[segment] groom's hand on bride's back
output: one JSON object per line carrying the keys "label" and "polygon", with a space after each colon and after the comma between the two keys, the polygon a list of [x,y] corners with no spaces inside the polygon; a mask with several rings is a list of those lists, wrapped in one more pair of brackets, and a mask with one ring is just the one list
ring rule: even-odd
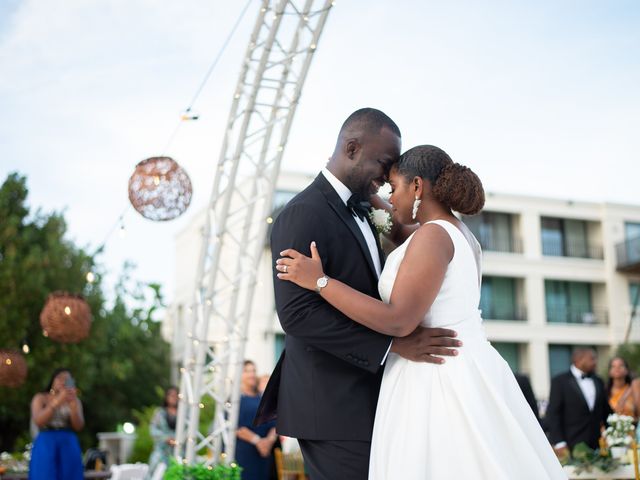
{"label": "groom's hand on bride's back", "polygon": [[441,328],[427,328],[418,326],[411,334],[405,337],[398,337],[393,340],[391,351],[411,361],[441,364],[445,362],[445,357],[450,356],[456,356],[458,353],[457,348],[462,347],[462,342],[456,339],[457,333],[452,330]]}

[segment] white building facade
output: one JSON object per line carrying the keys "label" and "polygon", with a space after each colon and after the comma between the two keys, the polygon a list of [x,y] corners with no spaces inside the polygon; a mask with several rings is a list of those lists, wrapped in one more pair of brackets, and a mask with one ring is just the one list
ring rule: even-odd
{"label": "white building facade", "polygon": [[[592,346],[598,351],[601,373],[618,344],[623,342],[631,325],[629,341],[640,342],[640,315],[630,324],[634,304],[640,295],[640,206],[593,203],[488,193],[484,210],[478,216],[462,218],[484,247],[481,305],[488,337],[514,370],[528,374],[538,399],[547,399],[551,376],[568,369],[572,349],[578,346]],[[172,366],[175,381],[182,356],[184,330],[192,298],[204,215],[201,211],[176,238],[176,291],[163,325],[163,333],[172,346]],[[260,266],[247,342],[246,357],[255,361],[259,372],[270,373],[282,349],[285,338],[274,309],[270,250],[265,239],[265,252]],[[313,180],[312,175],[281,173],[274,198],[274,215],[291,198]],[[218,339],[222,332],[214,325],[209,328],[211,341]]]}

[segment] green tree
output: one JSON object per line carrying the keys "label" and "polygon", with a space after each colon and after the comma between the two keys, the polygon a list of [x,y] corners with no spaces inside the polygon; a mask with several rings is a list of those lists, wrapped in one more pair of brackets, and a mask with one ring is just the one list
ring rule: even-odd
{"label": "green tree", "polygon": [[[113,306],[107,307],[100,281],[101,274],[92,255],[65,238],[66,226],[62,213],[45,214],[38,210],[31,216],[27,203],[26,179],[16,173],[9,175],[0,188],[0,348],[19,348],[25,340],[32,349],[26,357],[29,370],[26,382],[19,388],[0,387],[0,451],[18,448],[29,439],[30,402],[33,395],[45,388],[53,369],[63,366],[70,368],[80,390],[85,412],[86,426],[80,436],[83,447],[96,445],[96,432],[114,430],[118,424],[134,419],[131,412],[160,402],[158,392],[167,386],[169,378],[169,346],[161,339],[159,323],[153,320],[154,313],[163,306],[159,284],[145,285],[131,281],[131,265],[126,266],[117,287]],[[43,336],[39,321],[39,314],[49,293],[58,290],[82,293],[90,306],[93,316],[90,337],[77,344],[59,344]],[[96,274],[96,282],[86,282],[86,275],[90,270]]]}

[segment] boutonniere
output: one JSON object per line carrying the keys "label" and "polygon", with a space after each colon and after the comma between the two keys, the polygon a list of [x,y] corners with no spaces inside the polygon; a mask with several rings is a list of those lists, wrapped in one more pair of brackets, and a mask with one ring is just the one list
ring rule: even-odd
{"label": "boutonniere", "polygon": [[372,208],[369,212],[369,218],[379,234],[386,234],[390,233],[393,225],[392,221],[391,216],[388,211],[382,209],[378,209]]}

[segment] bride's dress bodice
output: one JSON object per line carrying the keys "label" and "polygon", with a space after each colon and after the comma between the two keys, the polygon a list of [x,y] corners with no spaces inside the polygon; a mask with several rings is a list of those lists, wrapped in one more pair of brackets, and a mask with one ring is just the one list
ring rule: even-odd
{"label": "bride's dress bodice", "polygon": [[[443,220],[436,220],[428,223],[436,223],[448,232],[454,246],[454,254],[449,264],[439,292],[431,307],[424,317],[422,326],[452,328],[460,334],[477,334],[484,338],[481,326],[480,312],[478,308],[480,300],[479,266],[480,248],[476,240],[472,238],[476,248],[475,254],[463,233],[450,222]],[[407,240],[389,255],[379,280],[379,291],[381,298],[385,303],[389,303],[396,278],[407,248],[413,236],[412,234]],[[430,279],[425,279],[425,284]]]}

